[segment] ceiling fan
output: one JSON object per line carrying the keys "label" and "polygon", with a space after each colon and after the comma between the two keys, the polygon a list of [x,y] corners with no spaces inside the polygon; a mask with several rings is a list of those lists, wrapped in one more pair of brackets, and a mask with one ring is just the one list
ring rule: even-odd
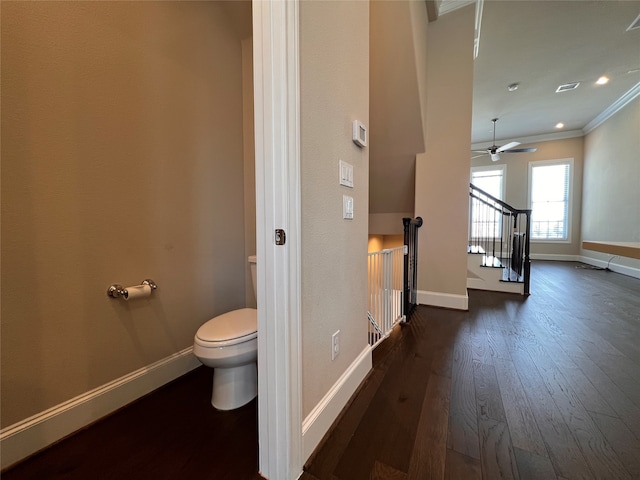
{"label": "ceiling fan", "polygon": [[493,145],[485,150],[474,150],[471,152],[480,154],[471,158],[476,158],[486,154],[490,155],[492,161],[496,161],[500,160],[500,153],[512,153],[533,152],[537,151],[537,148],[523,148],[515,149],[514,147],[520,145],[520,142],[511,142],[503,146],[499,146],[495,145],[495,135],[496,123],[498,120],[498,118],[492,118],[493,128]]}

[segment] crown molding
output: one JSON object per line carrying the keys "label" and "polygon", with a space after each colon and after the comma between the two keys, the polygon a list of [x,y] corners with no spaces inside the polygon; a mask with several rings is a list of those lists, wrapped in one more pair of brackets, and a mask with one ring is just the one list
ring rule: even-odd
{"label": "crown molding", "polygon": [[443,15],[464,7],[471,4],[475,3],[475,0],[442,0],[438,6],[438,15],[441,16]]}
{"label": "crown molding", "polygon": [[582,129],[583,134],[585,135],[589,133],[599,126],[615,114],[640,95],[640,82],[639,82],[606,109],[597,116]]}
{"label": "crown molding", "polygon": [[[516,141],[523,145],[534,143],[550,141],[566,139],[585,136],[583,130],[572,130],[568,131],[556,132],[531,136],[515,138],[496,139],[496,143],[499,143],[503,145],[513,141]],[[471,150],[480,150],[492,147],[493,141],[477,143],[471,145]]]}

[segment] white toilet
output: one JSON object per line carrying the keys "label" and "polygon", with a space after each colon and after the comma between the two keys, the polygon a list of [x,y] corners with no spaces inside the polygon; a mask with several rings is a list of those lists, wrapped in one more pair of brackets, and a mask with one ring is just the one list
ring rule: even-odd
{"label": "white toilet", "polygon": [[[225,313],[211,319],[201,326],[195,335],[193,353],[206,366],[214,368],[213,379],[212,405],[219,410],[230,410],[241,407],[257,396],[257,310],[252,308],[244,308]],[[256,256],[249,256],[249,261],[253,283],[254,293],[256,292]]]}

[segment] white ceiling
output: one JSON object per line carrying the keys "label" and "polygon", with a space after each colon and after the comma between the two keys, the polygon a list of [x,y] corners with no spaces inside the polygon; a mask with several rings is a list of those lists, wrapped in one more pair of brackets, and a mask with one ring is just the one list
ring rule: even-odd
{"label": "white ceiling", "polygon": [[[565,124],[562,137],[583,134],[597,123],[622,97],[640,93],[640,29],[625,31],[640,14],[640,1],[590,0],[567,1],[485,0],[483,4],[479,42],[479,53],[474,66],[474,90],[472,136],[474,147],[489,146],[493,135],[491,119],[498,117],[496,137],[499,145],[511,140],[536,140],[528,137],[559,135],[555,126],[559,121]],[[468,1],[444,0],[440,7],[440,14],[454,6],[467,5]],[[555,93],[557,86],[571,82],[581,82],[577,89],[561,93]],[[607,85],[597,86],[594,82],[602,75],[607,75],[611,80]],[[520,84],[518,90],[509,93],[506,86],[516,82]]]}

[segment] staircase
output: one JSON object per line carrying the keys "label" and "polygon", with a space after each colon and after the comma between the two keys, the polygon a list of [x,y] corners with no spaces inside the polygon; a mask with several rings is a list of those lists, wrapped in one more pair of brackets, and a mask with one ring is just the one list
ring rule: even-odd
{"label": "staircase", "polygon": [[526,295],[530,295],[530,224],[531,210],[516,209],[470,183],[470,219],[468,252],[468,269],[467,288],[515,293]]}

